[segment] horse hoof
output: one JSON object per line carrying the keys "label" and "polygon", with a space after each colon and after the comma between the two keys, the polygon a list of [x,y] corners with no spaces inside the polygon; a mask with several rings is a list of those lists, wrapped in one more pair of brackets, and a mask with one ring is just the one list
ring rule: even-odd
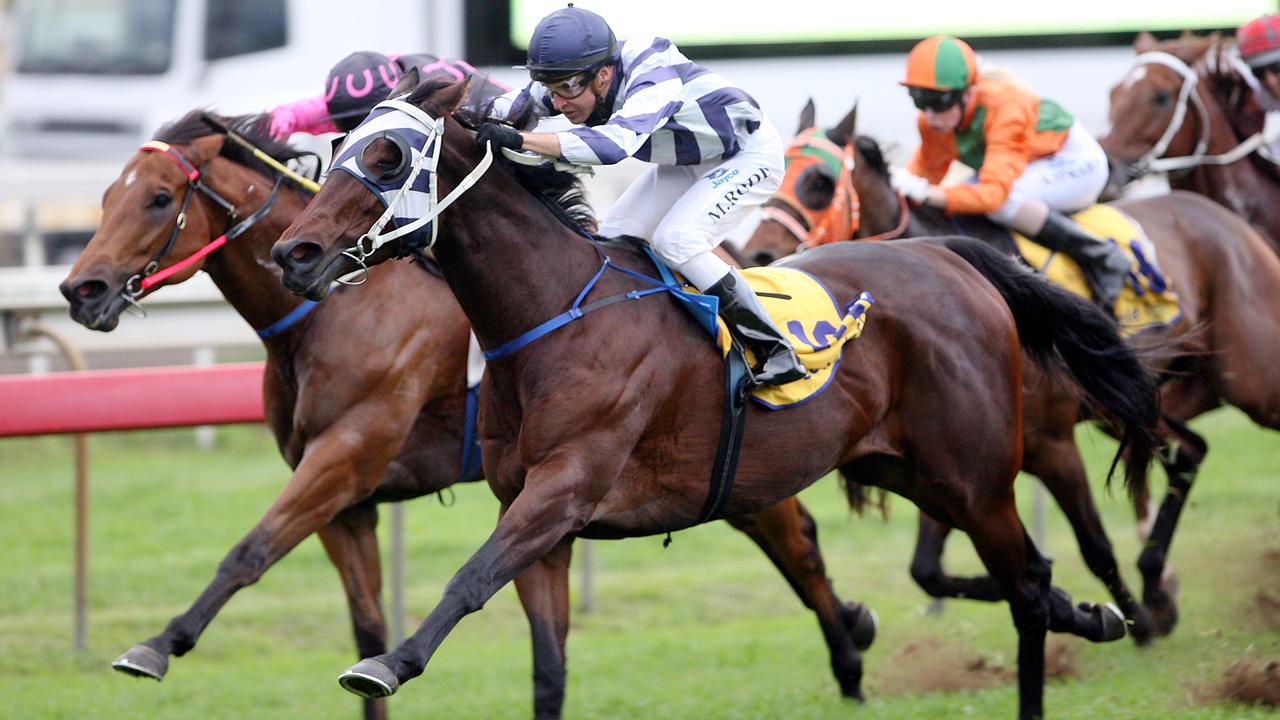
{"label": "horse hoof", "polygon": [[860,603],[845,603],[841,611],[842,619],[856,649],[861,652],[867,650],[873,643],[878,632],[878,616],[872,608]]}
{"label": "horse hoof", "polygon": [[112,662],[112,668],[120,672],[136,677],[152,678],[157,681],[163,680],[168,668],[168,658],[148,645],[140,644],[131,648]]}
{"label": "horse hoof", "polygon": [[384,664],[375,660],[366,658],[341,674],[338,679],[340,685],[349,692],[367,698],[377,698],[390,696],[397,691],[400,683],[390,668]]}
{"label": "horse hoof", "polygon": [[1157,602],[1152,602],[1147,604],[1152,614],[1156,635],[1162,637],[1170,635],[1177,624],[1179,616],[1177,605],[1173,598],[1166,595]]}
{"label": "horse hoof", "polygon": [[1137,646],[1142,647],[1149,645],[1156,636],[1155,622],[1150,611],[1146,607],[1138,606],[1133,617],[1128,619],[1128,632]]}
{"label": "horse hoof", "polygon": [[1127,624],[1122,612],[1111,602],[1086,608],[1098,617],[1102,629],[1100,639],[1096,642],[1110,642],[1124,638],[1127,633]]}

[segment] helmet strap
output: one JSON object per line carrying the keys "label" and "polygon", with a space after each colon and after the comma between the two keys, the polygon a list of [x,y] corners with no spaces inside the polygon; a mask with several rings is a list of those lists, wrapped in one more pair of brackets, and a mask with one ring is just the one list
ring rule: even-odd
{"label": "helmet strap", "polygon": [[596,71],[597,75],[606,67],[612,70],[609,86],[603,94],[597,93],[592,89],[596,99],[595,106],[592,112],[584,123],[588,126],[594,126],[604,124],[610,118],[610,112],[619,87],[618,68],[616,64],[606,64]]}

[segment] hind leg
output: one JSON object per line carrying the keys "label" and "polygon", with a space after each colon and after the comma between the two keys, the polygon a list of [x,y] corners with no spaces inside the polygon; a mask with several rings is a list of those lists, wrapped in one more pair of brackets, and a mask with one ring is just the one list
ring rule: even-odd
{"label": "hind leg", "polygon": [[1025,458],[1024,469],[1040,478],[1071,524],[1081,553],[1088,568],[1107,587],[1119,608],[1130,623],[1130,631],[1137,644],[1146,644],[1153,636],[1153,613],[1137,601],[1121,576],[1112,546],[1103,526],[1089,486],[1087,473],[1069,428],[1066,436],[1051,438],[1042,438]]}
{"label": "hind leg", "polygon": [[1174,534],[1189,493],[1195,482],[1199,468],[1208,450],[1204,439],[1181,422],[1165,415],[1163,419],[1167,440],[1159,458],[1168,479],[1167,489],[1137,562],[1144,581],[1143,603],[1152,610],[1156,633],[1162,636],[1170,634],[1178,621],[1178,610],[1175,598],[1176,582],[1171,580],[1167,560]]}
{"label": "hind leg", "polygon": [[1001,601],[1005,596],[1001,589],[990,576],[960,577],[946,575],[942,565],[942,558],[946,540],[951,531],[950,527],[921,512],[919,516],[917,541],[910,569],[911,576],[926,593],[935,598],[960,598],[991,602]]}
{"label": "hind leg", "polygon": [[1083,603],[1073,607],[1071,597],[1064,591],[1051,585],[1051,564],[1035,547],[1019,520],[1011,491],[1006,500],[995,505],[979,506],[961,525],[967,530],[980,557],[996,582],[1007,594],[1019,640],[1018,665],[1020,700],[1020,718],[1039,718],[1043,716],[1044,648],[1046,631],[1065,632],[1097,642],[1116,640],[1125,635],[1124,620],[1117,609]]}
{"label": "hind leg", "polygon": [[792,498],[753,515],[730,517],[725,520],[753,540],[782,573],[804,604],[816,614],[829,650],[832,670],[843,696],[861,701],[862,660],[859,651],[867,649],[874,640],[877,622],[873,610],[860,603],[842,603],[825,572],[825,565],[818,546],[816,523],[798,500]]}

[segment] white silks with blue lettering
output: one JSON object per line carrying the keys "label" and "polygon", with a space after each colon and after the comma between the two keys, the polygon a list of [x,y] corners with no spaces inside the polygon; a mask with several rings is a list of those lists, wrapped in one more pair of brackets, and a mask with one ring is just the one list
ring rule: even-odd
{"label": "white silks with blue lettering", "polygon": [[[444,118],[434,118],[421,109],[398,98],[380,102],[362,124],[350,133],[336,152],[330,171],[341,170],[351,174],[378,196],[387,209],[349,252],[360,262],[386,243],[399,238],[408,247],[428,249],[434,245],[437,235],[435,218],[478,180],[492,163],[492,148],[487,146],[484,157],[477,166],[443,201],[437,202],[437,169],[444,132]],[[370,176],[361,159],[369,143],[383,137],[398,146],[403,160],[400,167],[376,179]],[[384,234],[383,229],[394,218],[395,229]]]}

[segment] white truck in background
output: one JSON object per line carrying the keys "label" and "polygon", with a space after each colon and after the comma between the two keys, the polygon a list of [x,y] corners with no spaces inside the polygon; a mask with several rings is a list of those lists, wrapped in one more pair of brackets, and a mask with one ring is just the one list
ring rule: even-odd
{"label": "white truck in background", "polygon": [[15,0],[7,25],[10,56],[0,96],[0,154],[14,158],[123,160],[162,125],[197,107],[208,106],[226,114],[260,112],[280,103],[322,92],[324,73],[347,53],[357,50],[403,53],[427,51],[456,58],[463,52],[463,0],[67,0]]}

